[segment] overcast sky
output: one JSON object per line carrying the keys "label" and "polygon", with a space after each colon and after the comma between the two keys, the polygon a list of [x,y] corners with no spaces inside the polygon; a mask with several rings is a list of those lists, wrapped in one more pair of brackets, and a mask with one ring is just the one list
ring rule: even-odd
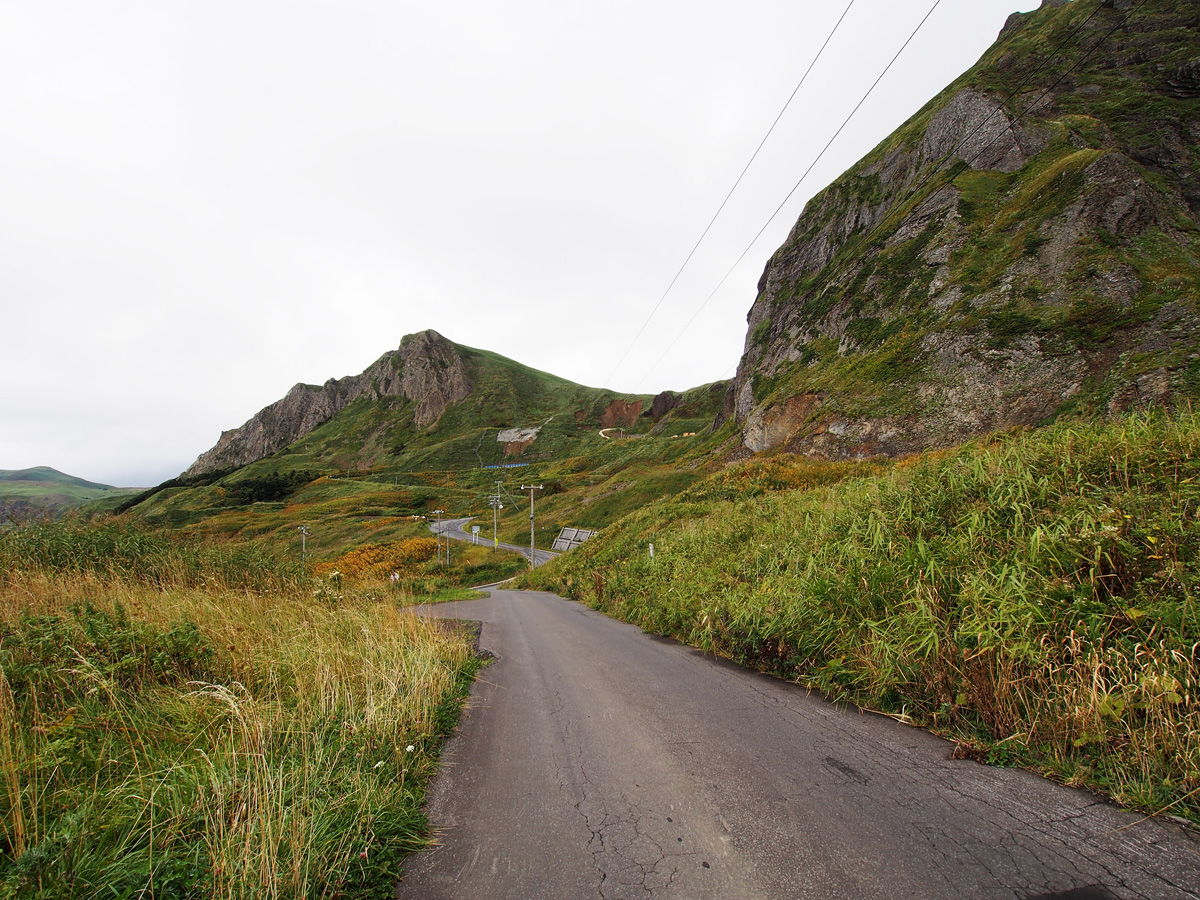
{"label": "overcast sky", "polygon": [[810,198],[981,56],[1012,11],[1036,8],[1029,0],[942,0],[918,35],[781,213],[703,309],[714,289],[933,4],[933,0],[855,0],[828,48],[707,238],[637,342],[633,340],[845,8],[848,0],[709,0],[433,2],[170,2],[0,0],[0,470],[48,465],[88,479],[125,486],[150,485],[177,474],[219,438],[294,386],[358,373],[409,333],[431,328],[459,343],[484,348],[584,384],[642,393],[684,389],[732,375],[740,354],[758,276]]}

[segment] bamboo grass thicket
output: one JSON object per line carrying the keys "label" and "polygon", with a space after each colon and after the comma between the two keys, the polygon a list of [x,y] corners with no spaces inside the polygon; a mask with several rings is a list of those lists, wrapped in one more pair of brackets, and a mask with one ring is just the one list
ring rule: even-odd
{"label": "bamboo grass thicket", "polygon": [[310,586],[290,580],[287,570],[238,574],[236,561],[210,566],[220,549],[204,548],[193,559],[164,556],[119,570],[82,550],[71,556],[68,532],[84,526],[40,526],[59,546],[39,563],[14,564],[13,543],[24,552],[34,543],[29,534],[0,534],[0,800],[0,897],[389,897],[404,855],[427,842],[421,804],[438,748],[476,667],[469,637],[428,623],[390,603],[347,589],[336,605],[312,596]]}
{"label": "bamboo grass thicket", "polygon": [[575,597],[634,623],[944,733],[994,762],[1025,765],[1073,784],[1088,785],[1136,808],[1200,818],[1200,618],[1195,599],[1200,576],[1200,418],[1188,414],[1140,413],[1110,423],[1063,423],[1038,431],[1019,431],[871,471],[831,463],[831,478],[807,478],[813,486],[764,492],[762,471],[809,469],[820,463],[776,458],[746,468],[747,499],[736,498],[737,466],[719,474],[719,491],[709,482],[624,518],[601,538],[527,577],[525,582]]}

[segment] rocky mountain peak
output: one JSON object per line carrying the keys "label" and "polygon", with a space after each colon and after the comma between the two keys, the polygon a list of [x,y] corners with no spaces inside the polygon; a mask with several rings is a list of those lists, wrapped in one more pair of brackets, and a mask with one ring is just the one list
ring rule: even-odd
{"label": "rocky mountain peak", "polygon": [[454,344],[435,331],[428,330],[403,337],[398,348],[383,355],[359,375],[327,380],[322,386],[297,384],[281,399],[261,410],[239,428],[223,432],[216,445],[201,455],[184,474],[190,476],[224,468],[241,466],[275,453],[310,433],[358,399],[398,398],[415,403],[414,422],[420,428],[430,428],[436,424],[447,407],[466,398],[473,391],[464,363]]}

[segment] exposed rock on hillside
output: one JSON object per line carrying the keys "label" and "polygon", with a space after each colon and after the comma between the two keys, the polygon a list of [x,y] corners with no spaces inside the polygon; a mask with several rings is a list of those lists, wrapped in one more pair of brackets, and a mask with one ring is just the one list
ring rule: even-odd
{"label": "exposed rock on hillside", "polygon": [[449,405],[464,399],[473,391],[463,361],[451,343],[435,331],[428,330],[403,338],[397,350],[385,354],[359,375],[330,380],[321,386],[298,384],[282,399],[262,410],[239,428],[224,432],[216,445],[197,459],[184,475],[191,476],[207,471],[244,465],[281,450],[312,431],[358,399],[378,400],[386,397],[401,398],[415,403],[414,423],[424,429],[435,424]]}
{"label": "exposed rock on hillside", "polygon": [[620,399],[615,399],[609,404],[600,417],[600,427],[605,428],[621,426],[633,427],[642,411],[643,405],[641,400],[628,401]]}
{"label": "exposed rock on hillside", "polygon": [[654,397],[649,414],[653,421],[656,423],[674,409],[678,407],[682,401],[682,397],[668,390],[662,392]]}
{"label": "exposed rock on hillside", "polygon": [[1200,10],[1166,0],[1140,4],[1045,3],[1038,11],[1010,18],[998,41],[976,66],[810,203],[760,278],[741,363],[717,423],[733,416],[743,428],[743,453],[775,448],[831,456],[896,455],[957,442],[993,429],[1041,423],[1067,410],[1093,414],[1200,394],[1200,227],[1200,108],[1191,97],[1200,63]]}
{"label": "exposed rock on hillside", "polygon": [[975,170],[993,169],[1004,172],[1016,172],[1044,147],[1044,141],[1032,136],[1006,112],[1000,102],[969,88],[964,88],[955,93],[948,103],[933,116],[925,130],[920,147],[920,163],[944,164],[948,161],[961,160]]}
{"label": "exposed rock on hillside", "polygon": [[36,507],[27,500],[18,500],[10,501],[0,498],[0,523],[9,522],[20,522],[34,519],[40,514],[44,514],[44,511]]}
{"label": "exposed rock on hillside", "polygon": [[505,457],[521,455],[536,439],[541,429],[540,425],[532,427],[517,427],[499,430],[496,438],[497,442],[503,444]]}

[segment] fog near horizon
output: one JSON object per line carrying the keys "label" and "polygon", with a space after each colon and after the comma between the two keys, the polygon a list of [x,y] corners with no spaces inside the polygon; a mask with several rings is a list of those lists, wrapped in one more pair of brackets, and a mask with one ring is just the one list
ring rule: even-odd
{"label": "fog near horizon", "polygon": [[[676,2],[564,4],[527,0],[507,4],[261,3],[75,3],[4,5],[0,10],[0,112],[7,126],[0,154],[0,284],[7,341],[0,359],[0,469],[46,466],[102,484],[148,486],[178,474],[220,437],[299,383],[357,374],[408,334],[426,329],[577,382],[627,393],[678,391],[732,375],[741,353],[756,281],[809,198],[879,142],[983,54],[1011,12],[1037,6],[1012,0],[836,0],[832,4]],[[755,162],[670,292],[664,292],[842,13],[845,19]],[[757,242],[751,241],[927,13],[928,21]]]}

